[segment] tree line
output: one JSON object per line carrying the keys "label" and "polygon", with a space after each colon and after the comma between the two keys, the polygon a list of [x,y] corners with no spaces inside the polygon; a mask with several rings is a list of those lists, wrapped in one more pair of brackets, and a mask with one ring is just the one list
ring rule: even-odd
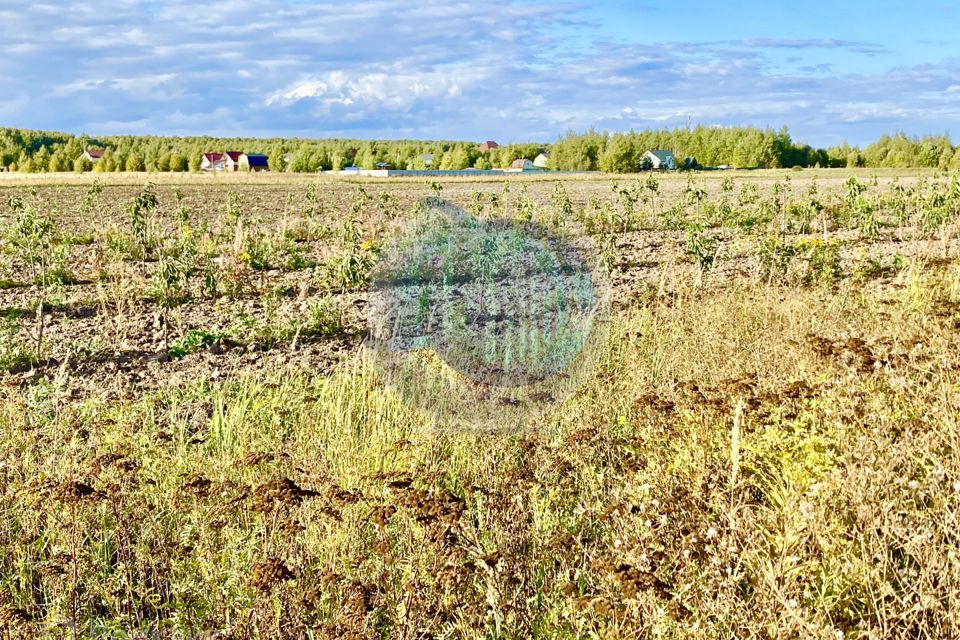
{"label": "tree line", "polygon": [[[200,170],[203,154],[230,151],[267,154],[271,171],[312,172],[356,166],[370,170],[380,163],[403,169],[426,169],[425,155],[431,156],[430,167],[439,169],[506,168],[517,158],[533,158],[548,146],[540,144],[509,144],[481,154],[477,143],[461,141],[380,140],[342,139],[173,137],[169,136],[111,136],[101,137],[0,127],[0,167],[10,171],[31,172],[87,171],[104,172],[139,171],[183,172]],[[99,149],[103,151],[101,159],[95,163],[81,157],[86,149]]]}
{"label": "tree line", "polygon": [[778,131],[748,127],[714,127],[698,126],[691,128],[633,131],[618,133],[599,132],[591,130],[584,133],[568,132],[550,147],[551,167],[566,170],[599,170],[607,172],[633,172],[643,165],[642,154],[649,149],[665,149],[673,151],[679,165],[714,167],[726,165],[739,168],[823,167],[888,167],[892,168],[923,167],[946,169],[960,168],[960,148],[953,146],[948,136],[909,137],[905,134],[886,135],[863,148],[844,144],[825,149],[813,147],[794,141],[785,127]]}
{"label": "tree line", "polygon": [[[426,169],[425,154],[432,156],[430,168],[459,170],[472,167],[480,169],[507,168],[516,158],[534,159],[540,152],[548,152],[550,169],[573,171],[635,172],[645,167],[641,156],[649,149],[666,149],[673,152],[679,165],[713,167],[725,165],[740,168],[813,167],[907,167],[960,168],[960,153],[947,136],[909,137],[903,133],[882,136],[879,140],[862,148],[845,144],[821,150],[793,140],[785,127],[779,130],[744,127],[699,127],[619,132],[568,132],[550,144],[527,143],[505,145],[482,153],[475,142],[452,141],[269,138],[235,138],[148,136],[112,136],[102,137],[0,127],[0,168],[8,171],[33,172],[93,171],[98,172],[140,171],[181,172],[201,170],[202,153],[232,151],[268,154],[271,171],[313,172],[355,166],[371,170],[382,162],[399,169]],[[81,156],[86,149],[102,149],[102,158],[95,163]]]}

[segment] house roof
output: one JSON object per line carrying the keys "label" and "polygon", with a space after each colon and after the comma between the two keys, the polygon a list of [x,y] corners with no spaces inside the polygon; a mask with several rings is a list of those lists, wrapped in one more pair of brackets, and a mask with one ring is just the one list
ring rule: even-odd
{"label": "house roof", "polygon": [[203,158],[207,160],[211,163],[215,163],[219,161],[223,158],[224,154],[220,153],[204,153]]}
{"label": "house roof", "polygon": [[253,167],[264,167],[268,166],[268,156],[263,154],[245,154],[247,161],[248,166]]}
{"label": "house roof", "polygon": [[234,162],[238,162],[240,157],[244,153],[235,151],[227,151],[224,155],[230,158]]}
{"label": "house roof", "polygon": [[648,152],[655,156],[661,161],[665,162],[669,159],[674,157],[674,155],[671,151],[667,150],[658,149],[656,150],[651,150]]}
{"label": "house roof", "polygon": [[104,151],[101,149],[94,149],[90,148],[85,150],[89,157],[96,159],[100,159],[103,155]]}
{"label": "house roof", "polygon": [[530,163],[530,160],[525,158],[518,158],[511,163],[511,168],[523,168],[528,163]]}
{"label": "house roof", "polygon": [[479,145],[481,149],[486,150],[488,149],[499,148],[499,144],[491,140],[487,140]]}

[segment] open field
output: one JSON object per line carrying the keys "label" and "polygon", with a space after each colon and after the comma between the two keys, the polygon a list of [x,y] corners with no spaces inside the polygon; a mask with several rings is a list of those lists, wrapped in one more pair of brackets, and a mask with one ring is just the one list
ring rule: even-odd
{"label": "open field", "polygon": [[[0,637],[584,638],[659,637],[947,638],[960,636],[960,424],[960,265],[957,261],[960,179],[934,172],[806,170],[442,180],[337,179],[290,175],[72,175],[0,175],[0,586]],[[428,195],[446,198],[478,216],[517,218],[594,236],[613,286],[611,337],[595,373],[573,398],[520,435],[436,432],[381,384],[361,356],[368,276],[387,235]]]}

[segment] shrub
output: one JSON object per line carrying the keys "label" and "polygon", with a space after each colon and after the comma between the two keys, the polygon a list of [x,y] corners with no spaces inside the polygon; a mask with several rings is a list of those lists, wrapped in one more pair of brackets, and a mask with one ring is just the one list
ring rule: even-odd
{"label": "shrub", "polygon": [[825,242],[819,238],[812,240],[801,240],[795,245],[797,253],[807,262],[807,270],[803,277],[803,283],[808,284],[833,284],[841,278],[842,274],[840,262],[839,244],[834,241]]}
{"label": "shrub", "polygon": [[718,237],[714,235],[705,233],[703,225],[697,224],[688,224],[686,228],[686,248],[687,254],[693,258],[703,272],[707,272],[712,269],[716,261],[720,248],[720,241]]}
{"label": "shrub", "polygon": [[785,243],[779,236],[769,235],[760,241],[757,248],[757,256],[761,274],[769,282],[777,280],[785,283],[790,264],[798,250],[794,245]]}

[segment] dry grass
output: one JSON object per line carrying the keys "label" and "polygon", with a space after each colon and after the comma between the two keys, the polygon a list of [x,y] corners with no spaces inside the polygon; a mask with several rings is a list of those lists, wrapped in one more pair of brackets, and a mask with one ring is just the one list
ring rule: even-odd
{"label": "dry grass", "polygon": [[[954,259],[917,259],[887,275],[809,285],[757,277],[693,278],[688,270],[662,267],[653,283],[622,281],[609,345],[593,378],[566,404],[525,434],[506,436],[435,433],[376,379],[354,346],[325,372],[294,369],[282,359],[214,378],[184,376],[116,394],[76,393],[76,374],[62,366],[28,380],[5,377],[0,420],[0,627],[9,637],[574,638],[670,637],[948,638],[960,636],[960,562],[957,557],[957,516],[960,505],[960,344],[960,267]],[[955,255],[952,237],[930,240],[928,253]]]}

